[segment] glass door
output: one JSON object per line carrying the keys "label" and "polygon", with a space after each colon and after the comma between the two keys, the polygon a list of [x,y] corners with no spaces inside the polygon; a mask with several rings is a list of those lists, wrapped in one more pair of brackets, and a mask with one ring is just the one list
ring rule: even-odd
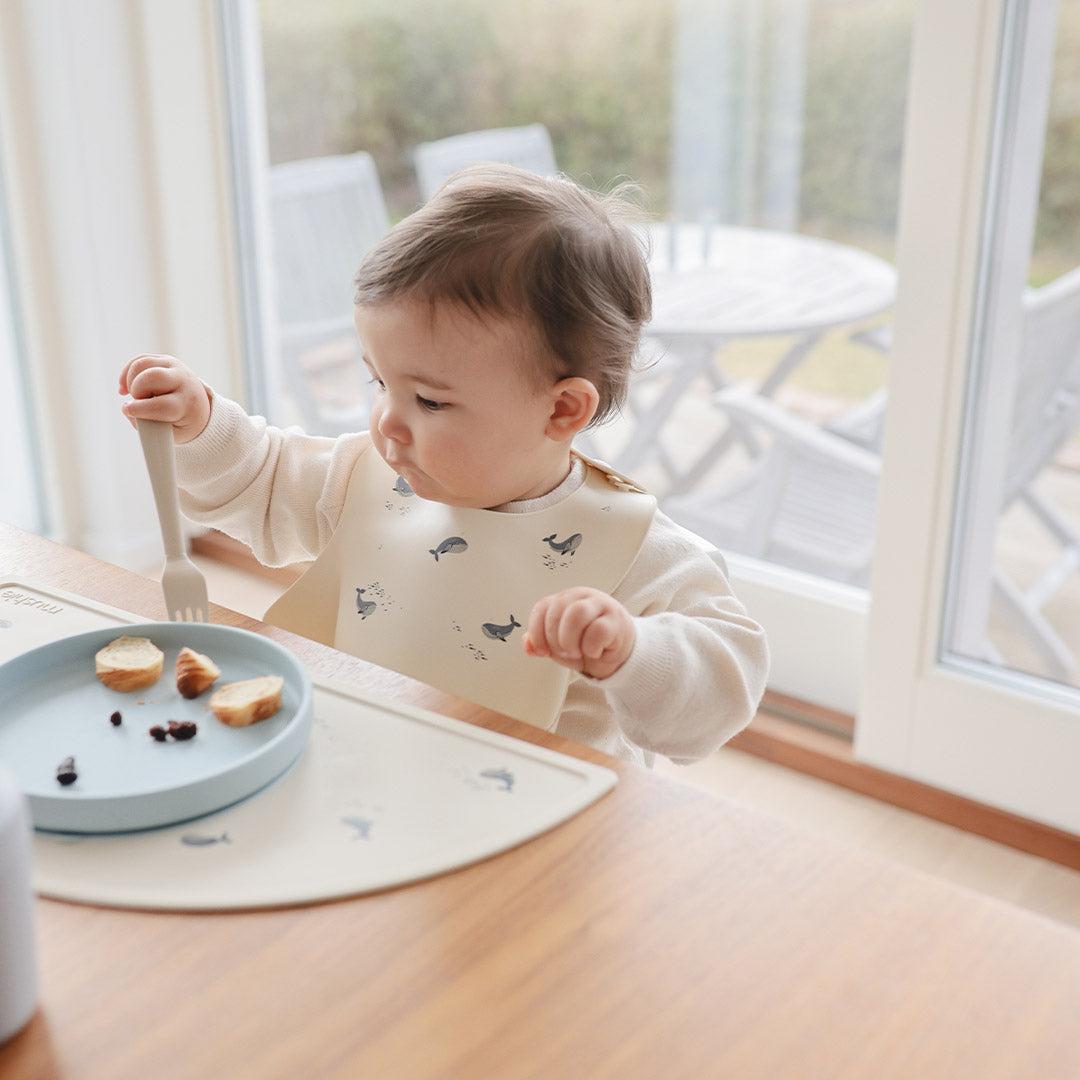
{"label": "glass door", "polygon": [[[653,270],[654,316],[628,406],[620,418],[586,435],[581,446],[645,483],[672,517],[714,542],[728,558],[735,587],[773,638],[775,690],[854,713],[865,640],[881,439],[891,352],[897,202],[915,0],[534,0],[511,6],[496,0],[458,0],[440,7],[414,0],[290,3],[280,0],[225,5],[229,66],[244,107],[233,109],[234,142],[248,158],[248,182],[239,199],[252,224],[241,246],[242,271],[259,301],[246,320],[259,331],[250,397],[274,421],[329,435],[364,426],[368,402],[351,326],[351,267],[391,224],[420,204],[469,145],[478,159],[512,160],[604,190],[625,178],[640,185]],[[750,405],[717,400],[717,391],[744,391]]]}
{"label": "glass door", "polygon": [[[880,536],[868,664],[855,753],[875,763],[1047,823],[1080,832],[1080,287],[1080,195],[1072,163],[1080,146],[1080,2],[964,1],[953,5],[924,5],[917,28],[913,112],[936,102],[927,127],[911,126],[901,226],[901,273],[940,244],[941,262],[898,296],[895,368],[885,443]],[[975,45],[961,63],[941,42],[967,39]],[[933,188],[938,200],[934,210],[919,195]]]}

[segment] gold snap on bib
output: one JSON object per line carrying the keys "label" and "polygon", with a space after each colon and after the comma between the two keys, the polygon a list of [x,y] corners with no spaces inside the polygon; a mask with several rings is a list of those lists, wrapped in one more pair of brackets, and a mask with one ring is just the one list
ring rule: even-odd
{"label": "gold snap on bib", "polygon": [[548,658],[528,657],[521,643],[532,607],[542,597],[575,586],[590,586],[611,594],[626,574],[640,548],[655,512],[656,499],[609,467],[580,455],[586,466],[586,480],[574,493],[553,506],[522,514],[451,506],[419,498],[368,443],[354,466],[338,526],[311,568],[266,611],[265,621],[405,674],[487,707],[544,728],[554,728],[572,672]]}

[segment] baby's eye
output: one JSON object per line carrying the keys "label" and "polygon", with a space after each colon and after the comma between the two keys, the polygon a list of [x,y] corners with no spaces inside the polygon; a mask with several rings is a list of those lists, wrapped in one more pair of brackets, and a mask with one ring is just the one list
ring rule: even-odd
{"label": "baby's eye", "polygon": [[438,411],[445,408],[445,403],[442,403],[430,400],[417,395],[417,400],[421,407],[430,411]]}
{"label": "baby's eye", "polygon": [[385,390],[385,385],[383,381],[374,375],[372,378],[368,380],[369,384],[377,384],[381,390]]}

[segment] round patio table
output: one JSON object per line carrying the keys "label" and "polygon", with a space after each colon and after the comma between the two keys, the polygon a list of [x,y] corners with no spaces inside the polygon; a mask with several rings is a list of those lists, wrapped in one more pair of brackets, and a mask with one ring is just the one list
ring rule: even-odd
{"label": "round patio table", "polygon": [[654,456],[672,483],[666,495],[691,489],[735,438],[725,429],[689,468],[677,469],[660,442],[660,434],[684,394],[703,376],[716,390],[728,385],[718,350],[740,339],[767,336],[793,336],[796,341],[761,382],[757,392],[770,397],[808,355],[826,331],[856,325],[888,308],[895,298],[896,272],[890,264],[864,250],[802,234],[736,226],[663,223],[647,227],[653,292],[653,316],[645,331],[646,347],[659,354],[661,360],[643,377],[669,376],[662,392],[645,407],[634,400],[633,385],[628,410],[634,422],[629,440],[613,464],[628,472]]}
{"label": "round patio table", "polygon": [[850,246],[797,233],[731,226],[668,223],[648,227],[651,250],[649,264],[654,290],[654,316],[647,330],[651,336],[729,339],[733,337],[819,333],[835,327],[860,322],[892,305],[897,278],[893,267],[875,255]]}

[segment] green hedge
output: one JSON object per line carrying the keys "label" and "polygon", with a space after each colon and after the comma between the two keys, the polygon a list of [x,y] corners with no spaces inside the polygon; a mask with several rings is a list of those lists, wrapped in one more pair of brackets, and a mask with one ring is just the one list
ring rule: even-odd
{"label": "green hedge", "polygon": [[[374,155],[393,218],[405,216],[418,202],[410,155],[416,143],[459,132],[540,121],[549,127],[560,168],[584,182],[601,187],[627,175],[644,186],[649,212],[662,217],[668,212],[675,0],[535,0],[513,3],[496,0],[388,0],[292,2],[260,0],[271,161],[366,149]],[[800,201],[802,229],[850,241],[890,257],[894,246],[913,0],[808,0],[807,66]],[[1049,126],[1037,237],[1043,278],[1080,261],[1080,119],[1075,110],[1079,24],[1077,0],[1062,0],[1053,114]]]}

